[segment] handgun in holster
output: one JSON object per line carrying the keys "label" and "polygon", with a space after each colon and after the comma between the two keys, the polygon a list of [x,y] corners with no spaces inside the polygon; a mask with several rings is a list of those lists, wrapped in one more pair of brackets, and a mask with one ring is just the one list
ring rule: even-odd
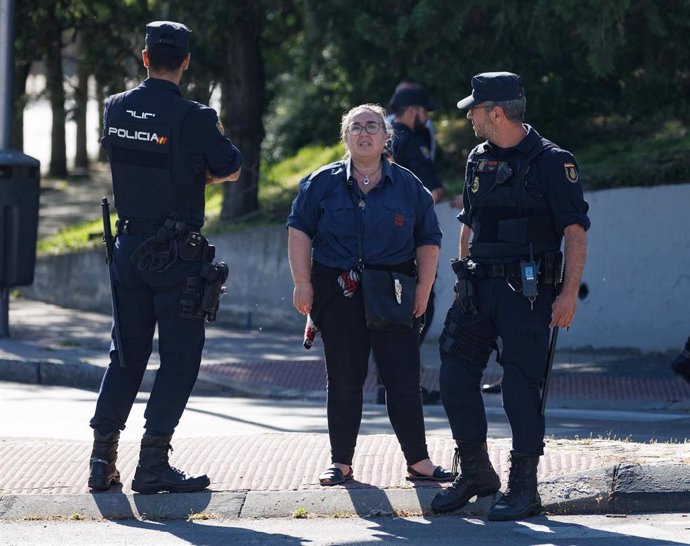
{"label": "handgun in holster", "polygon": [[457,304],[462,312],[468,314],[478,314],[475,290],[471,280],[471,273],[468,267],[468,259],[455,259],[451,261],[451,266],[456,275],[457,279],[454,286]]}
{"label": "handgun in holster", "polygon": [[208,262],[202,263],[201,276],[204,280],[204,286],[199,305],[202,312],[206,314],[206,321],[210,323],[215,321],[221,297],[226,293],[226,288],[224,284],[229,275],[229,266],[224,262],[219,262],[215,261],[211,263]]}

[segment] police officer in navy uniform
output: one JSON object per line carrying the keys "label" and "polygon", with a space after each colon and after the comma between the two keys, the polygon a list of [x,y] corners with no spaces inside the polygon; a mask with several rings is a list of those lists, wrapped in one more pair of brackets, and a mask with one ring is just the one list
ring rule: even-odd
{"label": "police officer in navy uniform", "polygon": [[429,119],[429,112],[435,110],[435,105],[430,99],[426,91],[422,86],[418,85],[410,87],[404,87],[396,91],[390,101],[390,109],[394,116],[393,122],[394,136],[392,143],[392,154],[395,162],[413,172],[431,193],[435,203],[439,202],[445,194],[445,188],[435,173],[432,152],[432,137],[426,124]]}
{"label": "police officer in navy uniform", "polygon": [[[436,175],[433,162],[433,154],[435,146],[434,136],[431,132],[429,112],[437,108],[422,85],[412,82],[406,82],[397,86],[390,102],[389,108],[393,115],[393,126],[394,134],[391,150],[395,162],[413,172],[431,193],[435,204],[442,200],[446,192],[442,182]],[[425,316],[424,324],[420,337],[420,343],[423,343],[434,316],[435,306],[435,295],[432,287]],[[422,389],[422,398],[425,404],[439,403],[439,391]]]}
{"label": "police officer in navy uniform", "polygon": [[[481,73],[472,78],[473,94],[458,102],[458,108],[465,109],[477,137],[487,139],[472,150],[468,158],[463,196],[464,208],[457,218],[461,221],[459,259],[452,264],[457,276],[456,299],[449,311],[439,343],[442,363],[440,377],[442,399],[457,447],[461,473],[451,486],[436,495],[431,504],[436,512],[449,512],[464,507],[472,497],[494,495],[502,486],[490,462],[486,443],[487,421],[479,383],[498,336],[502,339],[503,405],[511,427],[513,439],[509,480],[506,492],[490,510],[488,520],[516,520],[540,513],[541,505],[537,489],[537,467],[544,445],[545,420],[540,411],[541,394],[547,363],[550,327],[569,327],[573,319],[586,253],[586,232],[590,223],[574,156],[540,136],[535,129],[524,123],[526,100],[520,76],[506,72]],[[561,282],[561,241],[564,245],[564,274]]]}
{"label": "police officer in navy uniform", "polygon": [[686,381],[690,383],[690,336],[686,342],[683,349],[674,359],[671,363],[672,370],[679,375]]}
{"label": "police officer in navy uniform", "polygon": [[[204,192],[205,184],[238,180],[242,156],[227,137],[214,109],[182,98],[178,84],[190,61],[189,45],[191,32],[184,24],[159,20],[146,26],[146,46],[141,55],[149,77],[135,89],[109,97],[105,105],[102,145],[107,152],[112,172],[115,207],[119,215],[111,269],[121,339],[116,339],[114,327],[110,355],[111,363],[105,372],[91,426],[94,430],[94,444],[90,462],[89,487],[95,490],[105,490],[121,481],[116,466],[118,440],[139,389],[152,348],[154,329],[158,326],[160,363],[145,411],[145,431],[132,489],[142,493],[194,491],[206,488],[210,482],[208,476],[191,476],[169,465],[170,442],[197,378],[205,339],[204,320],[208,315],[198,307],[212,272],[219,273],[224,265],[213,261],[213,249],[200,232],[204,219]],[[121,366],[119,351],[123,352],[125,368]]]}

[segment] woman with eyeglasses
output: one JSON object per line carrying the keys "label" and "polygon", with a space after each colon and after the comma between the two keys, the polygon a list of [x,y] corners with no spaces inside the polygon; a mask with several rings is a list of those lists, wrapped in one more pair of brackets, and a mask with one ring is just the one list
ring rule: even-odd
{"label": "woman with eyeglasses", "polygon": [[[362,415],[363,386],[367,376],[369,357],[372,351],[387,393],[387,412],[407,463],[407,480],[453,481],[454,474],[431,462],[427,450],[420,390],[420,356],[419,343],[420,321],[425,311],[437,265],[441,234],[431,195],[411,172],[391,162],[385,151],[393,132],[384,109],[378,105],[363,104],[342,115],[340,135],[346,150],[344,159],[322,167],[302,180],[288,220],[288,253],[294,284],[293,304],[307,319],[308,328],[320,331],[324,346],[327,377],[327,412],[332,464],[319,476],[320,485],[327,486],[341,484],[354,477],[352,462]],[[360,277],[363,268],[381,269],[415,277],[412,326],[402,331],[375,330],[367,326]]]}

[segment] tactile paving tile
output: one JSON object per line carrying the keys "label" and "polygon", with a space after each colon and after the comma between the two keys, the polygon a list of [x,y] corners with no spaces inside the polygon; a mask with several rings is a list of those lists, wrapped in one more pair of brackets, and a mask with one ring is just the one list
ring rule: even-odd
{"label": "tactile paving tile", "polygon": [[[242,436],[185,438],[173,442],[174,450],[170,457],[171,464],[191,473],[207,473],[211,479],[211,489],[218,491],[274,491],[319,489],[318,476],[330,463],[328,434],[281,433]],[[55,440],[10,439],[0,441],[0,489],[3,494],[70,494],[87,492],[88,466],[91,444],[87,442]],[[355,479],[345,485],[351,488],[390,488],[413,487],[406,479],[406,464],[395,435],[364,435],[359,437],[353,464]],[[613,454],[597,449],[595,441],[591,449],[571,451],[568,441],[547,442],[547,449],[538,470],[541,478],[611,465],[634,455],[634,444]],[[118,466],[123,478],[123,486],[111,488],[110,493],[129,493],[139,447],[137,442],[124,442],[120,444]],[[450,468],[455,445],[451,439],[430,435],[427,439],[430,457],[435,463]],[[508,472],[510,439],[489,440],[490,457],[497,471],[505,478]],[[418,482],[415,487],[436,487],[433,482]]]}

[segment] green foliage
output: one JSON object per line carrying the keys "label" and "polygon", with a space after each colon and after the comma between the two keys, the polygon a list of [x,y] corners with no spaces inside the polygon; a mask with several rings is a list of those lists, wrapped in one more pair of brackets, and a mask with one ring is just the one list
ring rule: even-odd
{"label": "green foliage", "polygon": [[677,121],[670,121],[663,125],[659,131],[646,135],[635,135],[626,139],[621,138],[614,142],[596,143],[576,153],[580,165],[583,185],[587,191],[616,187],[639,186],[648,186],[669,183],[690,181],[690,165],[687,160],[690,147],[690,134],[686,126]]}
{"label": "green foliage", "polygon": [[266,167],[261,179],[259,194],[261,201],[272,201],[281,200],[286,193],[290,194],[292,199],[296,193],[299,181],[306,175],[322,166],[337,160],[343,156],[344,150],[340,143],[329,147],[316,145],[306,147],[299,150],[296,155],[274,164]]}
{"label": "green foliage", "polygon": [[[404,78],[423,82],[440,109],[433,114],[438,127],[447,124],[437,165],[443,179],[453,189],[462,179],[465,156],[475,139],[454,104],[470,92],[470,77],[477,72],[507,69],[522,75],[528,97],[528,120],[545,136],[577,154],[583,164],[583,179],[589,188],[625,184],[670,182],[689,179],[683,159],[688,149],[687,136],[666,139],[654,135],[658,128],[690,125],[690,47],[690,0],[534,0],[521,2],[505,0],[384,0],[373,2],[294,0],[262,0],[200,3],[195,0],[24,0],[16,3],[16,56],[19,64],[41,60],[59,43],[80,43],[78,62],[86,64],[97,80],[101,96],[129,87],[145,74],[140,61],[145,23],[153,19],[183,20],[193,31],[191,68],[182,81],[184,94],[206,103],[213,92],[233,80],[238,90],[255,89],[264,111],[241,116],[229,106],[227,90],[223,100],[223,119],[249,121],[255,136],[260,121],[267,132],[262,147],[263,164],[257,170],[255,145],[245,146],[246,172],[261,172],[259,217],[285,209],[290,191],[273,182],[291,179],[289,173],[273,173],[280,163],[309,146],[323,146],[336,141],[341,113],[356,104],[372,101],[386,106],[396,83]],[[255,61],[228,48],[228,37],[245,28],[249,20],[258,21],[261,70],[242,81],[245,64]],[[223,197],[218,188],[210,188],[209,217],[220,211]],[[239,143],[249,129],[240,123],[229,135]],[[589,159],[599,145],[607,160]]]}
{"label": "green foliage", "polygon": [[[82,222],[65,228],[54,235],[49,237],[40,239],[37,244],[37,251],[42,254],[62,254],[71,252],[98,248],[102,243],[102,222],[98,220]],[[111,217],[114,222],[114,216]]]}
{"label": "green foliage", "polygon": [[361,102],[377,102],[386,105],[397,81],[407,77],[425,84],[440,107],[437,118],[456,117],[455,102],[471,91],[470,78],[474,73],[504,69],[522,74],[527,93],[529,121],[551,139],[569,148],[585,145],[611,129],[608,118],[651,127],[672,118],[690,122],[690,74],[686,68],[690,63],[690,49],[685,46],[690,29],[690,0],[650,0],[642,3],[629,0],[585,0],[576,4],[570,0],[538,0],[514,3],[504,0],[470,0],[460,3],[450,0],[384,0],[374,3],[342,0],[319,3],[304,1],[299,3],[304,23],[298,38],[290,43],[289,61],[275,83],[276,97],[269,109],[267,121],[272,159],[286,157],[307,144],[332,140],[341,111]]}

